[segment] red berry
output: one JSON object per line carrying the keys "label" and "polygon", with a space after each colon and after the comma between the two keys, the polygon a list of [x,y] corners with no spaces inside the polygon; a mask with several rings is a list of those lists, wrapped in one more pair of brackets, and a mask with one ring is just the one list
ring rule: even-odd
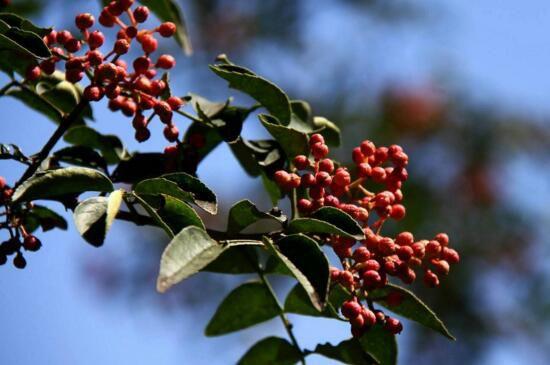
{"label": "red berry", "polygon": [[375,153],[376,149],[374,143],[368,140],[364,140],[360,145],[360,149],[363,155],[367,157],[369,157]]}
{"label": "red berry", "polygon": [[65,47],[68,52],[73,53],[77,52],[81,49],[81,45],[80,41],[75,38],[71,38],[65,43]]}
{"label": "red berry", "polygon": [[174,57],[170,55],[161,55],[158,60],[156,64],[157,69],[158,68],[165,69],[170,69],[174,67],[176,63],[176,61]]}
{"label": "red berry", "polygon": [[280,170],[275,172],[274,177],[275,182],[281,187],[284,188],[287,186],[291,179],[290,174],[284,170]]}
{"label": "red berry", "polygon": [[95,20],[92,14],[88,13],[83,13],[76,16],[75,21],[76,26],[81,30],[84,30],[92,27],[94,23]]}
{"label": "red berry", "polygon": [[171,37],[175,34],[176,30],[177,29],[175,24],[171,22],[164,22],[158,27],[158,31],[162,37]]}
{"label": "red berry", "polygon": [[297,203],[298,210],[301,212],[306,213],[310,212],[312,208],[312,203],[310,200],[306,199],[300,199]]}
{"label": "red berry", "polygon": [[293,173],[289,175],[291,179],[288,185],[288,188],[293,189],[295,189],[299,187],[301,183],[301,179],[300,176],[294,173]]}
{"label": "red berry", "polygon": [[94,66],[100,65],[103,61],[103,56],[101,52],[97,50],[95,50],[87,52],[86,56],[91,65]]}
{"label": "red berry", "polygon": [[386,171],[384,170],[385,169],[379,166],[372,169],[371,176],[374,181],[378,183],[384,182],[384,181],[386,177]]}
{"label": "red berry", "polygon": [[130,47],[130,43],[125,39],[119,39],[115,42],[114,49],[115,53],[118,55],[122,55],[127,53]]}
{"label": "red berry", "polygon": [[400,220],[404,218],[406,214],[406,210],[404,206],[400,204],[396,204],[392,206],[390,217],[396,220]]}
{"label": "red berry", "polygon": [[320,134],[314,134],[310,137],[309,141],[309,145],[312,146],[317,143],[321,143],[324,144],[325,142],[324,137]]}
{"label": "red berry", "polygon": [[384,327],[386,330],[392,334],[398,334],[402,332],[403,328],[401,322],[397,319],[390,317],[386,317],[386,321]]}
{"label": "red berry", "polygon": [[396,306],[400,305],[403,301],[404,297],[403,296],[400,292],[396,291],[393,291],[389,292],[385,300],[386,302],[389,306]]}
{"label": "red berry", "polygon": [[146,128],[142,128],[144,129],[140,129],[136,130],[135,135],[135,139],[140,143],[145,141],[149,139],[151,134],[149,130]]}
{"label": "red berry", "polygon": [[105,38],[102,32],[96,30],[89,35],[88,42],[90,49],[93,50],[102,46],[105,40]]}
{"label": "red berry", "polygon": [[372,170],[371,166],[367,163],[366,162],[364,163],[360,163],[358,166],[358,175],[361,177],[367,177],[371,175]]}
{"label": "red berry", "polygon": [[7,185],[7,183],[4,177],[0,176],[0,190],[4,189]]}
{"label": "red berry", "polygon": [[345,288],[349,289],[353,288],[354,284],[354,279],[353,275],[350,271],[344,270],[346,271],[341,271],[338,279],[340,284],[344,286]]}
{"label": "red berry", "polygon": [[302,186],[306,188],[314,186],[316,184],[316,180],[314,175],[310,173],[309,173],[302,175],[301,182]]}
{"label": "red berry", "polygon": [[323,143],[319,142],[314,144],[311,147],[311,152],[314,158],[317,160],[324,158],[328,155],[329,151],[329,150],[328,146]]}
{"label": "red berry", "polygon": [[138,114],[140,113],[136,114],[134,118],[133,117],[132,126],[136,129],[145,129],[147,126],[147,121],[146,117],[142,114]]}
{"label": "red berry", "polygon": [[323,187],[315,186],[311,188],[310,187],[309,194],[311,197],[312,198],[317,200],[318,199],[324,198],[325,193],[325,189]]}
{"label": "red berry", "polygon": [[28,251],[37,251],[41,248],[41,243],[39,239],[32,235],[29,235],[24,238],[23,243],[23,247]]}
{"label": "red berry", "polygon": [[175,111],[182,107],[184,103],[182,99],[178,97],[174,96],[170,96],[166,101],[170,106],[173,111]]}
{"label": "red berry", "polygon": [[109,28],[114,26],[115,22],[115,19],[105,8],[100,14],[98,21],[102,25]]}
{"label": "red berry", "polygon": [[448,274],[450,270],[450,266],[448,262],[444,260],[437,260],[433,259],[435,260],[431,260],[432,265],[433,265],[436,272],[440,275],[448,275]]}
{"label": "red berry", "polygon": [[437,275],[430,270],[426,270],[423,280],[425,285],[429,287],[435,287],[439,286],[439,279]]}
{"label": "red berry", "polygon": [[100,101],[103,96],[103,92],[101,88],[97,86],[89,85],[84,90],[83,95],[86,100],[91,101]]}
{"label": "red berry", "polygon": [[134,1],[135,0],[118,0],[120,7],[125,11],[127,10],[133,5]]}
{"label": "red berry", "polygon": [[443,258],[448,262],[451,264],[457,264],[460,260],[460,258],[458,253],[456,250],[446,247],[444,247],[443,250]]}
{"label": "red berry", "polygon": [[299,170],[304,170],[308,168],[309,166],[309,161],[306,155],[299,155],[295,157],[294,156],[293,162],[294,166]]}
{"label": "red berry", "polygon": [[356,317],[362,313],[362,306],[355,300],[348,300],[343,303],[341,307],[341,312],[343,316],[349,319],[351,318],[355,318]]}
{"label": "red berry", "polygon": [[409,246],[399,246],[399,247],[397,250],[397,254],[399,258],[405,261],[409,260],[414,254],[414,250]]}
{"label": "red berry", "polygon": [[74,38],[70,32],[66,30],[64,30],[57,33],[56,38],[57,43],[64,45],[65,45],[65,43]]}
{"label": "red berry", "polygon": [[178,140],[179,132],[178,128],[173,124],[169,124],[165,126],[163,133],[166,139],[170,142],[174,142]]}
{"label": "red berry", "polygon": [[369,288],[373,288],[379,285],[382,281],[382,279],[380,275],[377,271],[371,270],[366,270],[368,271],[364,272],[362,276],[363,282],[364,287]]}
{"label": "red berry", "polygon": [[13,264],[16,268],[20,269],[24,269],[26,267],[26,263],[27,264],[25,259],[21,253],[22,252],[18,252],[13,260]]}
{"label": "red berry", "polygon": [[149,58],[144,56],[143,56],[136,58],[133,63],[133,66],[136,73],[141,74],[145,73],[149,68],[151,66],[151,62]]}
{"label": "red berry", "polygon": [[134,116],[137,110],[137,106],[135,102],[133,100],[127,99],[122,103],[121,107],[123,114],[129,117],[130,117]]}
{"label": "red berry", "polygon": [[334,171],[334,164],[332,160],[328,159],[324,159],[319,162],[319,169],[320,171],[324,171],[330,174]]}
{"label": "red berry", "polygon": [[337,169],[335,174],[333,178],[333,182],[337,185],[341,187],[348,186],[351,182],[351,177],[348,171],[342,168],[338,168],[340,169]]}
{"label": "red berry", "polygon": [[38,66],[30,66],[27,70],[25,75],[26,79],[30,81],[34,81],[38,79],[41,75],[41,68]]}
{"label": "red berry", "polygon": [[359,147],[357,147],[352,150],[352,160],[353,160],[355,164],[360,164],[364,162],[365,160],[365,158],[361,151]]}
{"label": "red berry", "polygon": [[329,173],[328,173],[324,171],[319,171],[315,176],[317,186],[318,185],[324,187],[329,187],[332,181],[332,178]]}
{"label": "red berry", "polygon": [[84,72],[78,69],[69,69],[71,70],[67,70],[65,74],[65,78],[68,82],[75,83],[81,81],[84,76]]}
{"label": "red berry", "polygon": [[414,242],[414,237],[412,233],[408,232],[402,232],[397,235],[395,240],[398,245],[403,246],[409,246],[413,244]]}
{"label": "red berry", "polygon": [[364,319],[364,324],[366,327],[370,327],[376,324],[377,318],[375,314],[371,310],[364,308],[363,309],[362,315]]}
{"label": "red berry", "polygon": [[137,36],[138,32],[137,28],[133,26],[129,26],[124,29],[125,36],[131,39],[135,38]]}
{"label": "red berry", "polygon": [[135,9],[133,14],[135,19],[138,23],[142,23],[146,21],[149,15],[149,9],[145,6],[140,6]]}
{"label": "red berry", "polygon": [[369,260],[371,255],[369,250],[365,247],[364,246],[360,246],[354,251],[353,255],[353,259],[358,263],[367,262],[365,261]]}
{"label": "red berry", "polygon": [[433,241],[429,241],[425,248],[426,254],[429,257],[437,256],[441,251],[441,246],[438,241],[432,240]]}
{"label": "red berry", "polygon": [[445,247],[449,245],[449,238],[447,234],[443,233],[440,233],[435,236],[435,240],[437,240],[441,245],[441,246]]}
{"label": "red berry", "polygon": [[143,51],[147,54],[149,54],[155,52],[158,47],[158,41],[151,35],[147,35],[143,37],[142,36],[141,42]]}
{"label": "red berry", "polygon": [[[324,197],[325,201],[325,205],[334,207],[338,207],[340,204],[339,200],[336,196],[332,195],[327,195]],[[303,176],[302,179],[303,181]]]}

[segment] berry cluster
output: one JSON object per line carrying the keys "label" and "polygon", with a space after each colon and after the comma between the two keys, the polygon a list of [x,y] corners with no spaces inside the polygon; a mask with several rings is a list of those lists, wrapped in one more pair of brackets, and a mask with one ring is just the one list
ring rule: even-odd
{"label": "berry cluster", "polygon": [[0,229],[6,229],[9,233],[10,239],[0,244],[0,265],[4,265],[7,261],[7,256],[15,254],[13,261],[13,265],[17,268],[22,269],[26,267],[26,261],[21,251],[21,248],[34,252],[39,250],[41,246],[40,240],[34,236],[27,233],[22,223],[18,212],[14,212],[10,204],[13,191],[7,184],[5,179],[0,176],[0,205],[4,206],[4,211],[0,215],[5,217],[5,222],[0,224]]}
{"label": "berry cluster", "polygon": [[[95,23],[95,17],[87,12],[76,16],[75,23],[81,34],[80,40],[67,30],[53,31],[43,39],[52,52],[52,57],[43,61],[37,66],[30,66],[26,75],[27,80],[35,81],[43,74],[50,75],[54,72],[58,63],[64,62],[66,80],[73,83],[81,81],[85,76],[90,80],[90,84],[84,89],[84,98],[90,101],[100,101],[105,95],[109,100],[109,108],[114,111],[120,111],[125,115],[133,118],[132,124],[135,129],[135,139],[140,142],[146,141],[150,136],[148,125],[156,114],[164,125],[164,136],[170,143],[178,140],[179,130],[172,122],[173,112],[179,109],[185,103],[182,99],[169,95],[169,88],[165,79],[161,77],[157,78],[158,70],[167,70],[173,68],[176,62],[173,56],[166,54],[160,55],[154,63],[151,59],[151,54],[157,50],[158,42],[155,36],[156,32],[163,37],[172,37],[176,31],[176,25],[171,22],[166,22],[153,29],[138,29],[139,24],[146,21],[150,12],[146,6],[139,6],[131,10],[134,0],[117,0],[104,7],[98,20],[101,25],[108,28],[116,26],[120,28],[113,46],[105,55],[100,50],[105,42],[105,35],[100,30],[91,30]],[[142,55],[134,59],[132,63],[133,71],[129,70],[127,64],[121,57],[129,52],[134,40],[141,45]],[[129,20],[128,26],[120,17],[125,14]],[[82,55],[76,55],[85,47],[89,49]],[[150,117],[146,117],[144,113],[151,109]]]}
{"label": "berry cluster", "polygon": [[[339,166],[328,157],[329,149],[321,135],[313,134],[309,141],[311,158],[302,154],[293,159],[293,171],[278,170],[274,176],[276,183],[284,190],[298,189],[299,196],[305,196],[297,202],[297,208],[302,215],[307,215],[324,206],[335,207],[349,214],[362,226],[366,238],[360,242],[346,237],[332,235],[324,238],[324,242],[330,245],[341,260],[343,269],[331,268],[331,281],[342,285],[352,293],[352,298],[341,306],[341,313],[350,320],[353,336],[360,336],[378,321],[390,332],[396,334],[401,332],[402,326],[398,320],[374,309],[369,293],[376,289],[384,288],[388,282],[388,276],[396,277],[406,284],[412,284],[416,279],[416,271],[423,270],[423,282],[429,287],[439,286],[439,277],[449,274],[450,265],[460,262],[458,252],[449,247],[449,237],[443,233],[438,234],[431,240],[416,240],[411,232],[401,232],[394,238],[383,236],[381,232],[384,223],[389,219],[400,220],[405,217],[406,209],[402,204],[403,198],[401,187],[408,177],[407,169],[408,157],[400,146],[376,147],[373,142],[366,140],[353,150],[352,157],[355,165],[352,170],[357,179],[352,180],[352,175],[346,167]],[[393,292],[385,299],[389,304],[399,305],[401,293]],[[375,187],[382,185],[382,189],[376,192],[370,191]],[[360,298],[366,299],[368,306],[362,306]]]}

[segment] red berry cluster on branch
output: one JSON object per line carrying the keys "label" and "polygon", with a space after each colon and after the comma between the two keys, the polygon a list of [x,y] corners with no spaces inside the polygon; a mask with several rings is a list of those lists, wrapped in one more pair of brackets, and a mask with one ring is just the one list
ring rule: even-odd
{"label": "red berry cluster on branch", "polygon": [[[157,50],[158,42],[155,37],[157,33],[162,37],[172,37],[176,31],[176,25],[171,22],[166,22],[153,29],[139,29],[139,24],[145,22],[149,15],[149,9],[145,6],[139,6],[131,10],[134,0],[118,0],[113,2],[103,8],[98,20],[101,25],[108,28],[116,26],[120,28],[116,36],[116,41],[105,55],[99,50],[105,43],[105,35],[100,30],[91,30],[95,23],[95,17],[87,12],[76,16],[75,23],[81,34],[80,40],[67,30],[55,31],[44,37],[45,42],[49,47],[53,56],[36,66],[31,66],[27,71],[26,78],[31,81],[37,80],[43,74],[49,75],[53,74],[58,63],[64,62],[66,80],[73,83],[81,81],[85,76],[90,80],[90,84],[84,89],[84,98],[90,101],[98,101],[105,97],[109,98],[109,108],[114,111],[120,111],[125,115],[133,118],[132,124],[135,130],[135,139],[140,142],[146,141],[150,136],[148,125],[156,114],[164,125],[164,136],[170,142],[178,141],[179,131],[172,121],[173,113],[185,104],[182,99],[168,95],[169,89],[165,79],[157,77],[159,70],[167,70],[173,68],[176,62],[173,56],[166,54],[160,55],[154,63],[150,56]],[[121,57],[129,52],[132,44],[140,43],[143,54],[133,60],[132,64],[133,72],[129,69],[127,63]],[[85,47],[89,48],[82,56],[75,55]],[[124,23],[122,15],[128,16],[129,24]],[[151,111],[149,118],[144,115],[147,111]]]}
{"label": "red berry cluster on branch", "polygon": [[0,176],[0,203],[3,207],[4,211],[0,212],[0,216],[5,218],[4,222],[0,224],[0,229],[8,230],[10,238],[0,244],[0,265],[4,265],[7,261],[7,257],[15,254],[13,261],[13,265],[17,268],[22,269],[26,267],[26,261],[21,251],[21,247],[28,251],[34,252],[39,250],[41,246],[40,240],[34,236],[27,233],[21,219],[24,212],[18,211],[14,211],[11,205],[11,197],[13,193],[13,189],[8,186],[4,177]]}
{"label": "red berry cluster on branch", "polygon": [[[378,321],[390,332],[396,334],[401,332],[402,326],[398,320],[374,309],[369,293],[374,290],[383,288],[389,283],[388,276],[396,277],[406,284],[412,284],[416,279],[418,271],[423,271],[423,283],[429,287],[438,287],[440,276],[448,275],[451,264],[459,263],[459,254],[449,246],[449,237],[442,232],[430,240],[416,240],[411,232],[402,232],[393,238],[382,235],[381,231],[384,224],[388,219],[401,220],[406,215],[401,187],[408,177],[407,169],[408,157],[400,146],[376,147],[373,142],[366,140],[352,151],[354,165],[352,172],[357,177],[353,180],[350,171],[328,158],[329,149],[321,135],[313,134],[309,141],[310,156],[301,155],[294,157],[292,172],[278,170],[274,176],[276,182],[284,190],[298,189],[299,196],[303,196],[296,204],[301,215],[307,215],[324,206],[335,207],[349,214],[362,226],[366,238],[360,242],[346,237],[333,235],[325,237],[325,242],[331,246],[341,261],[343,269],[331,268],[331,281],[342,285],[352,293],[352,298],[342,305],[341,312],[351,323],[353,336],[360,336]],[[390,304],[399,305],[400,293],[392,291],[385,300]],[[381,191],[370,191],[367,186],[382,186]],[[362,305],[360,297],[366,299],[367,306]]]}

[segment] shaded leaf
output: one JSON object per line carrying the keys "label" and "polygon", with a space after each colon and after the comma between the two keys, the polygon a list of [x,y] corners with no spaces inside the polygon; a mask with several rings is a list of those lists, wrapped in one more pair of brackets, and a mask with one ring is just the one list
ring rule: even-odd
{"label": "shaded leaf", "polygon": [[275,300],[266,286],[260,282],[250,282],[241,285],[232,291],[222,302],[217,309],[214,315],[208,324],[205,331],[206,336],[217,336],[247,328],[275,317],[279,314],[279,308]]}
{"label": "shaded leaf", "polygon": [[180,172],[182,173],[174,173],[162,175],[163,178],[176,183],[179,188],[186,192],[191,193],[193,202],[198,206],[210,214],[217,214],[217,198],[214,192],[210,189],[201,181],[197,178],[186,173]]}
{"label": "shaded leaf", "polygon": [[262,124],[281,146],[287,157],[290,159],[295,156],[303,154],[308,155],[308,138],[306,134],[291,128],[283,126],[277,123],[273,117],[264,114],[260,114],[259,118]]}
{"label": "shaded leaf", "polygon": [[45,199],[72,194],[78,194],[89,191],[109,192],[113,190],[113,186],[109,178],[99,171],[88,168],[80,167],[69,167],[65,168],[52,170],[37,173],[20,185],[15,191],[12,197],[13,201],[29,201],[37,199]]}
{"label": "shaded leaf", "polygon": [[358,340],[352,338],[341,342],[336,346],[329,344],[331,343],[320,344],[315,348],[314,352],[349,365],[370,365],[378,363],[369,354],[365,352],[358,341]]}
{"label": "shaded leaf", "polygon": [[247,227],[263,219],[271,220],[280,223],[284,222],[286,220],[286,216],[282,215],[278,217],[268,213],[260,211],[253,203],[248,200],[241,200],[232,206],[229,212],[228,218],[227,231],[229,233],[238,233]]}
{"label": "shaded leaf", "polygon": [[0,19],[10,26],[35,33],[41,37],[43,37],[47,35],[51,32],[51,28],[42,28],[35,25],[28,20],[16,14],[10,13],[0,13]]}
{"label": "shaded leaf", "polygon": [[341,140],[341,132],[338,126],[324,117],[313,117],[313,126],[317,129],[315,133],[320,133],[325,139],[325,143],[330,146],[334,146],[335,147],[340,146]]}
{"label": "shaded leaf", "polygon": [[[450,333],[444,324],[431,309],[409,290],[393,284],[388,284],[386,287],[372,291],[368,295],[374,300],[391,311],[397,314],[421,324],[440,333],[451,340],[455,340],[454,336]],[[385,298],[392,292],[400,293],[402,302],[397,305],[389,305]]]}
{"label": "shaded leaf", "polygon": [[132,193],[126,195],[127,199],[132,203],[134,198],[140,206],[141,205],[142,207],[158,226],[164,230],[170,238],[174,238],[174,233],[169,225],[161,218],[156,209],[155,209],[146,201],[139,195]]}
{"label": "shaded leaf", "polygon": [[138,195],[153,208],[154,208],[157,214],[163,222],[169,226],[172,232],[177,232],[186,227],[192,225],[205,229],[204,225],[201,219],[193,208],[186,203],[169,195],[144,195]]}
{"label": "shaded leaf", "polygon": [[334,285],[330,288],[328,300],[328,305],[320,313],[312,304],[307,293],[301,285],[297,283],[286,297],[284,308],[285,312],[318,317],[324,317],[341,319],[338,313],[338,311],[344,301],[350,298],[350,293],[340,285]]}
{"label": "shaded leaf", "polygon": [[292,365],[300,361],[302,354],[294,346],[284,339],[276,337],[267,337],[255,343],[239,361],[237,365],[256,365],[260,364],[269,365]]}
{"label": "shaded leaf", "polygon": [[41,227],[44,232],[57,228],[64,230],[66,230],[68,227],[67,221],[60,215],[48,208],[40,205],[33,205],[32,209],[25,214],[23,218],[23,224],[25,227],[26,231],[30,233]]}
{"label": "shaded leaf", "polygon": [[107,170],[107,163],[103,157],[98,153],[94,150],[89,147],[83,146],[72,146],[61,149],[55,152],[53,156],[55,160],[69,164],[87,167],[95,168],[99,168],[105,171]]}
{"label": "shaded leaf", "polygon": [[384,329],[381,325],[377,324],[368,330],[359,340],[362,348],[381,365],[395,365],[397,362],[397,344],[395,336]]}
{"label": "shaded leaf", "polygon": [[203,271],[231,274],[247,274],[257,272],[258,264],[258,255],[255,248],[256,246],[263,245],[261,241],[227,241],[229,242],[220,256],[203,269]]}
{"label": "shaded leaf", "polygon": [[327,258],[319,246],[313,239],[301,234],[296,234],[284,237],[276,243],[276,247],[267,239],[264,241],[273,254],[277,256],[287,267],[293,274],[306,291],[313,305],[318,311],[322,311],[326,303],[328,293],[329,277],[329,266]]}
{"label": "shaded leaf", "polygon": [[69,143],[74,145],[83,146],[99,150],[109,165],[110,164],[114,164],[129,157],[128,153],[125,149],[122,143],[118,137],[114,135],[103,135],[91,128],[86,126],[79,126],[70,129],[64,136],[64,140]]}
{"label": "shaded leaf", "polygon": [[17,52],[22,53],[37,59],[45,59],[51,57],[51,53],[48,47],[40,36],[33,32],[15,27],[10,27],[5,21],[0,19],[2,26],[0,26],[0,48]]}
{"label": "shaded leaf", "polygon": [[116,182],[135,183],[145,179],[157,177],[165,173],[165,156],[161,153],[135,153],[127,160],[120,161],[120,162],[112,174],[113,181]]}
{"label": "shaded leaf", "polygon": [[299,218],[290,222],[288,229],[289,232],[294,233],[317,233],[334,234],[352,238],[357,240],[361,240],[365,238],[363,230],[353,218],[341,210],[333,207],[322,207],[316,211],[307,218]]}
{"label": "shaded leaf", "polygon": [[274,116],[280,120],[285,125],[290,122],[290,102],[287,96],[281,89],[271,82],[257,75],[253,72],[245,68],[231,64],[217,64],[210,67],[216,74],[229,82],[229,87],[239,90],[249,95],[261,104]]}

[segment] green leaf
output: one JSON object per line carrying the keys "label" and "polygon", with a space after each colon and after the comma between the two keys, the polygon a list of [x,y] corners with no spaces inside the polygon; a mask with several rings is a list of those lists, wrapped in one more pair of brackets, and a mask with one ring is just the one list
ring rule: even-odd
{"label": "green leaf", "polygon": [[161,153],[135,153],[127,160],[122,160],[118,165],[112,174],[113,182],[135,183],[145,179],[157,177],[165,173],[165,156]]}
{"label": "green leaf", "polygon": [[28,20],[23,18],[16,14],[10,13],[0,13],[0,19],[10,26],[18,28],[35,33],[41,37],[43,37],[47,35],[51,32],[51,28],[41,28],[35,25]]}
{"label": "green leaf", "polygon": [[381,365],[396,365],[397,361],[397,344],[395,336],[384,329],[381,325],[377,324],[368,330],[359,340],[362,348]]}
{"label": "green leaf", "polygon": [[227,228],[227,233],[238,233],[247,227],[263,219],[274,221],[280,224],[286,220],[286,216],[282,215],[278,217],[268,213],[260,211],[253,203],[248,200],[242,200],[233,205],[229,212]]}
{"label": "green leaf", "polygon": [[79,126],[70,129],[64,136],[64,140],[69,143],[74,145],[83,146],[99,150],[109,165],[110,164],[114,164],[129,157],[129,155],[119,138],[114,135],[103,135],[91,128],[86,126]]}
{"label": "green leaf", "polygon": [[88,168],[80,167],[68,167],[66,168],[51,170],[37,173],[21,184],[15,191],[12,198],[13,202],[22,201],[29,201],[39,199],[46,199],[71,194],[79,194],[88,191],[110,192],[113,191],[113,186],[109,178],[99,171]]}
{"label": "green leaf", "polygon": [[103,197],[93,197],[85,200],[78,205],[75,210],[74,215],[75,224],[78,231],[87,242],[97,247],[101,246],[104,242],[106,235],[118,213],[122,200],[123,190],[117,190],[110,194],[109,198]]}
{"label": "green leaf", "polygon": [[270,112],[274,116],[286,125],[290,122],[290,102],[287,95],[281,89],[271,82],[257,75],[253,72],[245,68],[231,64],[218,64],[210,66],[212,71],[229,82],[229,87],[239,90],[249,95],[256,100]]}
{"label": "green leaf", "polygon": [[306,134],[291,128],[280,125],[273,117],[260,113],[259,118],[262,124],[281,146],[286,155],[290,159],[298,155],[308,154],[308,138]]}
{"label": "green leaf", "polygon": [[166,292],[169,288],[201,270],[218,257],[225,250],[223,246],[208,236],[205,230],[194,226],[189,226],[180,231],[171,241],[165,249],[161,257],[160,270],[157,282],[157,290],[162,293]]}
{"label": "green leaf", "polygon": [[173,182],[163,178],[154,178],[141,181],[134,188],[134,192],[140,195],[159,195],[163,194],[168,195],[183,201],[190,201],[194,198],[191,193],[183,191],[177,184]]}
{"label": "green leaf", "polygon": [[329,266],[327,258],[317,243],[313,239],[301,234],[287,236],[276,242],[276,248],[269,239],[263,240],[273,254],[277,256],[281,262],[285,264],[305,290],[313,305],[318,311],[322,311],[327,301],[329,281]]}
{"label": "green leaf", "polygon": [[143,4],[149,7],[149,8],[161,21],[170,21],[176,24],[177,30],[175,38],[178,43],[183,49],[186,55],[192,54],[192,47],[185,21],[182,13],[177,3],[173,0],[138,0]]}
{"label": "green leaf", "polygon": [[198,138],[204,139],[204,143],[200,148],[192,147],[192,152],[194,155],[192,166],[186,166],[188,171],[195,172],[200,162],[224,140],[219,134],[216,128],[208,126],[202,123],[194,122],[187,130],[183,140],[186,145],[192,145],[191,140],[197,136],[201,136]]}
{"label": "green leaf", "polygon": [[294,114],[301,120],[307,123],[309,123],[312,119],[312,110],[310,105],[308,102],[301,100],[292,100],[291,103],[291,107],[293,114]]}
{"label": "green leaf", "polygon": [[[397,314],[421,324],[440,333],[451,340],[455,340],[455,338],[448,330],[444,324],[431,309],[409,290],[393,284],[388,284],[385,288],[377,289],[369,293],[369,297],[374,299],[377,302],[391,311]],[[389,305],[385,298],[391,293],[400,293],[402,301],[397,305]]]}
{"label": "green leaf", "polygon": [[176,183],[179,188],[186,192],[192,193],[192,202],[210,214],[217,214],[217,198],[214,192],[198,179],[186,173],[181,172],[179,173],[175,173],[162,175],[163,178]]}
{"label": "green leaf", "polygon": [[29,162],[29,158],[24,155],[22,151],[17,145],[13,144],[0,144],[0,160],[8,159],[18,161],[25,163]]}
{"label": "green leaf", "polygon": [[83,146],[70,146],[57,151],[53,154],[53,158],[58,161],[63,162],[74,165],[93,168],[99,168],[103,170],[103,171],[107,171],[107,163],[103,157],[98,153],[94,150],[89,147]]}
{"label": "green leaf", "polygon": [[265,172],[262,172],[261,177],[264,187],[268,194],[273,205],[273,207],[277,205],[279,200],[283,198],[283,194],[281,190],[274,180],[269,177],[268,176]]}
{"label": "green leaf", "polygon": [[62,113],[54,106],[50,102],[43,98],[31,89],[27,88],[14,87],[7,92],[6,91],[6,95],[10,96],[22,102],[27,106],[32,109],[42,114],[51,120],[56,123],[60,123],[62,120]]}
{"label": "green leaf", "polygon": [[288,229],[289,233],[317,233],[334,234],[352,238],[357,240],[361,240],[365,238],[363,230],[353,218],[341,210],[333,207],[322,207],[316,211],[307,218],[299,218],[290,222]]}
{"label": "green leaf", "polygon": [[32,209],[25,213],[23,220],[23,224],[25,227],[26,231],[30,233],[35,231],[40,226],[44,232],[57,228],[64,230],[67,230],[68,226],[67,221],[61,216],[55,212],[48,208],[43,206],[37,205],[33,205]]}
{"label": "green leaf", "polygon": [[335,285],[330,288],[327,305],[321,313],[312,305],[307,293],[301,285],[297,283],[289,293],[286,298],[284,307],[286,312],[318,317],[324,317],[341,319],[338,313],[338,311],[344,301],[350,298],[351,294],[344,288],[340,285]]}
{"label": "green leaf", "polygon": [[232,142],[228,144],[231,150],[241,166],[245,171],[248,174],[252,176],[256,176],[260,175],[261,171],[259,164],[254,153],[244,141],[243,137],[241,135],[239,138]]}
{"label": "green leaf", "polygon": [[330,344],[331,343],[320,344],[315,348],[314,352],[349,365],[371,365],[377,363],[369,354],[364,351],[357,339],[349,339],[339,343],[339,344],[335,346]]}
{"label": "green leaf", "polygon": [[45,59],[51,57],[51,53],[48,47],[40,36],[33,32],[15,27],[11,27],[4,21],[0,19],[2,26],[0,26],[0,48],[17,52],[39,59]]}
{"label": "green leaf", "polygon": [[186,203],[169,195],[149,195],[143,194],[139,196],[150,206],[154,208],[157,214],[163,222],[169,226],[172,232],[177,232],[186,227],[192,225],[204,229],[204,224],[194,209]]}
{"label": "green leaf", "polygon": [[143,198],[136,194],[131,193],[126,195],[127,200],[132,203],[134,198],[143,208],[147,213],[153,220],[157,225],[159,227],[163,229],[171,239],[174,237],[174,233],[169,225],[163,220],[155,209],[150,205]]}
{"label": "green leaf", "polygon": [[263,243],[259,241],[244,241],[226,241],[228,244],[220,256],[203,269],[204,271],[228,274],[248,274],[257,272],[258,264],[258,255],[255,249],[256,246],[263,245]]}
{"label": "green leaf", "polygon": [[206,336],[217,336],[240,330],[274,318],[279,314],[279,307],[267,287],[262,282],[249,282],[241,285],[232,291],[221,303],[206,328],[205,332]]}
{"label": "green leaf", "polygon": [[267,337],[255,343],[239,361],[237,365],[256,365],[260,364],[271,365],[292,365],[300,361],[302,354],[294,346],[284,339],[276,337]]}
{"label": "green leaf", "polygon": [[317,129],[316,132],[321,134],[325,139],[325,143],[330,146],[338,147],[341,143],[341,132],[338,126],[324,117],[313,117],[313,126]]}
{"label": "green leaf", "polygon": [[189,102],[198,114],[199,112],[209,119],[215,119],[223,110],[229,106],[231,99],[229,99],[225,102],[213,102],[197,94],[189,93],[191,99]]}

